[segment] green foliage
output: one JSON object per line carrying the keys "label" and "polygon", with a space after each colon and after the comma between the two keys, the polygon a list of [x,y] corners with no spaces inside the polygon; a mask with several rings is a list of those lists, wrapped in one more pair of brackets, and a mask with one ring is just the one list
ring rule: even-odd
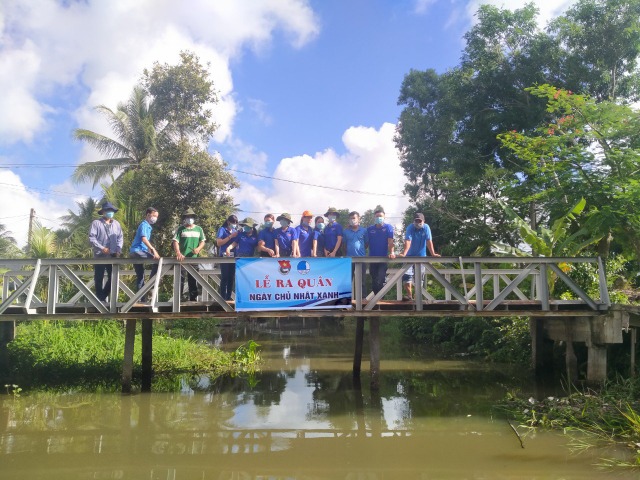
{"label": "green foliage", "polygon": [[492,361],[528,365],[530,358],[530,338],[527,318],[513,317],[500,319],[477,317],[459,318],[455,317],[429,318],[408,318],[399,325],[405,335],[419,343],[425,343],[441,348],[447,353],[458,353],[478,355]]}
{"label": "green foliage", "polygon": [[[96,322],[63,322],[35,321],[18,325],[17,337],[7,345],[12,369],[9,375],[22,385],[44,384],[49,385],[67,384],[80,385],[103,381],[108,382],[117,381],[121,374],[124,349],[124,332],[121,322],[107,321]],[[167,333],[153,332],[153,369],[156,374],[195,373],[208,373],[214,376],[255,371],[260,361],[258,345],[252,342],[229,355],[206,344],[189,339],[173,338]],[[139,371],[141,361],[141,338],[136,334],[134,363]]]}

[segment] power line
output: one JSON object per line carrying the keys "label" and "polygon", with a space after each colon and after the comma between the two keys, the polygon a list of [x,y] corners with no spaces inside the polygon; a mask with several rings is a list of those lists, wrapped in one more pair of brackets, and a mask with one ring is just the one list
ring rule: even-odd
{"label": "power line", "polygon": [[[404,195],[389,194],[376,192],[370,192],[358,190],[341,188],[324,185],[313,184],[299,181],[255,173],[237,169],[227,168],[225,170],[251,176],[301,185],[314,187],[359,194],[381,196],[396,198],[405,198]],[[79,165],[71,164],[5,164],[0,166],[0,168],[75,168]],[[134,164],[105,164],[102,166],[124,167],[134,165]]]}

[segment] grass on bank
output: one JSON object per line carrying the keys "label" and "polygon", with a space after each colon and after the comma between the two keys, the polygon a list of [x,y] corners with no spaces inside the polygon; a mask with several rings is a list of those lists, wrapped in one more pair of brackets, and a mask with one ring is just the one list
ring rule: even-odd
{"label": "grass on bank", "polygon": [[[25,386],[72,384],[117,383],[121,376],[124,351],[124,323],[115,321],[79,322],[48,321],[44,320],[18,324],[16,338],[8,346],[9,361],[11,368],[5,381]],[[165,333],[154,331],[152,340],[153,344],[152,364],[155,375],[168,375],[184,373],[206,374],[213,378],[228,374],[251,373],[258,368],[260,361],[258,346],[255,342],[249,342],[231,353],[224,352],[205,343],[186,338],[174,338]],[[134,352],[134,374],[139,375],[141,368],[141,336],[137,331]]]}
{"label": "grass on bank", "polygon": [[612,467],[627,467],[640,468],[640,381],[636,379],[624,379],[619,377],[606,383],[599,389],[580,389],[573,386],[567,395],[562,397],[548,397],[538,401],[532,397],[527,399],[511,393],[500,407],[508,412],[509,416],[519,422],[521,427],[532,429],[539,428],[561,430],[570,437],[570,446],[577,450],[582,450],[595,447],[621,446],[629,448],[632,460],[628,461],[606,458],[602,460],[601,466]]}

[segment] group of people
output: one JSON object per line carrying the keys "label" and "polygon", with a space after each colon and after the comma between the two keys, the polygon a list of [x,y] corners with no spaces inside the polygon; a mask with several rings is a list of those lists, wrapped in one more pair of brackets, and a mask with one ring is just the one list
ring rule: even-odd
{"label": "group of people", "polygon": [[[302,213],[299,225],[294,227],[291,215],[287,212],[277,216],[270,213],[264,216],[263,227],[258,231],[258,224],[251,216],[239,221],[236,215],[230,215],[217,232],[215,246],[219,257],[335,257],[339,256],[358,257],[364,256],[389,258],[439,256],[434,249],[430,228],[421,212],[415,214],[413,223],[405,230],[403,250],[396,255],[393,226],[385,222],[385,210],[379,206],[374,212],[374,223],[366,228],[360,224],[360,214],[354,211],[349,213],[348,227],[344,228],[338,221],[341,212],[331,206],[323,216],[314,216],[308,209]],[[109,202],[105,202],[99,212],[100,218],[92,222],[89,238],[95,258],[121,257],[124,238],[120,224],[113,218],[118,209]],[[195,223],[196,215],[190,207],[181,216],[181,225],[177,230],[172,241],[173,250],[179,262],[185,258],[198,257],[205,245],[206,239],[203,229]],[[159,217],[156,208],[149,207],[137,230],[129,252],[131,258],[142,259],[159,259],[160,255],[151,242],[153,226]],[[111,264],[104,263],[95,265],[95,286],[97,298],[105,302],[111,290]],[[235,264],[226,262],[220,264],[221,270],[220,294],[226,301],[231,299],[235,278]],[[378,293],[384,287],[387,271],[387,262],[368,264],[373,293]],[[402,277],[405,291],[404,300],[413,300],[414,271],[412,266]],[[187,275],[189,300],[196,300],[198,295],[197,282],[191,275]],[[138,289],[142,288],[145,280],[143,263],[136,263],[135,268]],[[151,272],[152,278],[157,272],[157,264],[153,264]]]}

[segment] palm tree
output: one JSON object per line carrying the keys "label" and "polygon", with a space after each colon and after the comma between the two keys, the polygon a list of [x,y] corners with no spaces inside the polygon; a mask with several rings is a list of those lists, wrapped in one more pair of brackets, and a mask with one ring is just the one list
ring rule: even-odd
{"label": "palm tree", "polygon": [[35,221],[33,226],[31,240],[29,247],[26,253],[29,258],[54,258],[58,256],[59,252],[57,241],[57,236],[54,230],[42,226],[39,222]]}
{"label": "palm tree", "polygon": [[99,208],[98,202],[92,198],[88,198],[86,201],[76,202],[78,209],[78,214],[69,209],[68,214],[60,217],[61,224],[70,236],[77,231],[89,232],[88,231],[93,220],[97,218],[96,213]]}
{"label": "palm tree", "polygon": [[78,184],[90,180],[95,187],[101,180],[113,175],[118,172],[136,168],[146,161],[153,161],[157,152],[157,130],[153,115],[153,104],[145,90],[140,87],[135,87],[128,102],[119,104],[115,112],[102,104],[95,109],[106,117],[114,134],[115,139],[102,135],[86,129],[75,129],[74,134],[75,139],[86,142],[95,148],[107,158],[93,162],[87,162],[78,166],[72,176],[72,180]]}
{"label": "palm tree", "polygon": [[17,242],[12,236],[12,232],[8,231],[4,224],[0,224],[0,257],[5,258],[11,258],[19,255],[20,251],[17,246]]}

